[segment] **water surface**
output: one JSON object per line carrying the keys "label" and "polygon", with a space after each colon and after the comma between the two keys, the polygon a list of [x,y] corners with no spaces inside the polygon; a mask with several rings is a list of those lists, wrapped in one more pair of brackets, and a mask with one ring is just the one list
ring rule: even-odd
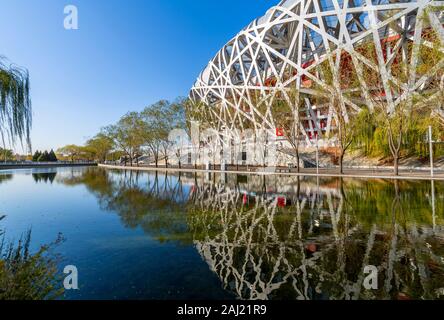
{"label": "water surface", "polygon": [[[6,238],[13,241],[32,228],[32,251],[55,240],[60,232],[67,239],[55,249],[64,258],[59,266],[76,265],[79,271],[80,291],[66,291],[65,299],[435,299],[444,298],[444,182],[309,178],[262,176],[146,173],[127,171],[108,171],[97,168],[60,168],[56,169],[13,170],[0,172],[0,215],[6,215],[0,226],[6,230]],[[363,271],[369,264],[378,267],[378,290],[367,290],[362,286],[366,276]]]}

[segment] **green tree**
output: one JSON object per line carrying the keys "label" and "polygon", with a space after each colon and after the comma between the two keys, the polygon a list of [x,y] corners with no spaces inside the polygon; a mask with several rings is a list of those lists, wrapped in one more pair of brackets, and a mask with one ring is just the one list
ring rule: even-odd
{"label": "green tree", "polygon": [[53,149],[51,149],[48,156],[48,161],[51,162],[57,162],[58,160],[56,155]]}
{"label": "green tree", "polygon": [[8,149],[4,149],[0,148],[0,161],[4,161],[5,162],[9,161],[14,160],[14,156],[13,151]]}
{"label": "green tree", "polygon": [[49,153],[45,150],[40,156],[38,160],[38,162],[46,162],[50,161],[49,158]]}
{"label": "green tree", "polygon": [[284,139],[288,142],[292,149],[292,156],[295,156],[297,165],[297,171],[300,172],[300,147],[303,136],[301,129],[302,127],[300,116],[304,106],[304,98],[299,91],[295,89],[290,89],[283,98],[275,97],[272,108],[273,117],[278,131],[279,129],[283,135]]}
{"label": "green tree", "polygon": [[315,84],[314,88],[317,93],[316,103],[320,106],[329,106],[333,116],[333,133],[337,141],[337,147],[339,150],[339,173],[344,174],[344,167],[343,165],[345,156],[354,142],[357,128],[355,119],[360,114],[354,110],[351,104],[352,97],[344,93],[342,89],[348,89],[348,91],[353,92],[351,89],[360,86],[360,80],[356,73],[352,71],[349,65],[345,62],[348,55],[330,56],[322,63],[317,66],[316,71],[321,77],[324,82]]}
{"label": "green tree", "polygon": [[82,152],[82,148],[81,146],[73,145],[68,145],[58,149],[57,152],[62,155],[67,157],[70,158],[71,162],[74,162],[78,156],[80,156]]}
{"label": "green tree", "polygon": [[175,142],[170,140],[169,134],[174,130],[181,129],[186,130],[186,124],[185,107],[186,99],[179,98],[176,102],[171,103],[164,111],[163,116],[160,120],[164,122],[165,129],[168,133],[162,137],[162,154],[165,159],[166,165],[168,168],[168,162],[169,156],[173,151],[179,159],[179,166],[181,166],[180,161],[181,151],[174,148]]}
{"label": "green tree", "polygon": [[154,158],[156,166],[157,168],[161,156],[165,159],[166,166],[168,166],[169,155],[173,144],[169,139],[169,133],[175,129],[185,129],[185,105],[186,101],[184,99],[180,99],[174,103],[164,100],[162,100],[152,105],[147,107],[142,111],[141,115],[144,123],[143,136],[144,143],[149,149]]}
{"label": "green tree", "polygon": [[144,123],[143,136],[143,142],[145,146],[147,146],[150,152],[154,159],[156,167],[158,167],[164,142],[167,138],[168,132],[162,121],[157,121],[160,120],[164,111],[165,105],[169,102],[165,101],[160,101],[146,108],[142,111],[142,115]]}
{"label": "green tree", "polygon": [[213,113],[212,115],[211,107],[202,101],[189,99],[184,101],[185,115],[185,127],[187,132],[189,136],[193,147],[193,151],[195,155],[194,160],[194,167],[197,168],[197,163],[201,153],[202,146],[201,142],[202,138],[202,132],[207,129],[211,128],[214,124]]}
{"label": "green tree", "polygon": [[113,149],[114,147],[114,142],[112,138],[105,133],[101,132],[91,139],[87,140],[86,146],[88,147],[93,151],[95,156],[97,160],[101,163],[105,162],[107,159],[107,157]]}
{"label": "green tree", "polygon": [[381,146],[380,144],[376,144],[374,140],[375,132],[378,128],[378,125],[376,119],[376,115],[373,111],[372,113],[368,108],[364,108],[354,119],[356,127],[355,138],[353,142],[352,148],[355,150],[361,150],[364,156],[371,156],[376,154]]}
{"label": "green tree", "polygon": [[96,157],[96,150],[92,147],[88,145],[81,147],[79,157],[80,160],[89,161],[94,161],[94,160]]}
{"label": "green tree", "polygon": [[[429,7],[424,10],[423,15],[418,17],[417,25],[421,30],[421,37],[405,44],[402,48],[393,48],[390,70],[391,79],[384,84],[376,72],[365,69],[364,76],[369,86],[376,87],[373,91],[371,96],[376,108],[377,117],[381,130],[378,134],[386,137],[386,145],[393,159],[395,176],[399,173],[399,160],[401,156],[415,153],[425,148],[417,147],[423,145],[427,125],[434,125],[435,112],[439,112],[442,103],[444,79],[444,71],[442,67],[444,60],[444,46],[442,34],[436,30],[437,26],[430,23],[428,14],[430,10],[443,10],[437,8]],[[376,64],[378,49],[372,44],[368,44],[363,52],[371,63]],[[386,97],[390,95],[396,98],[392,103]]]}
{"label": "green tree", "polygon": [[32,158],[33,163],[34,162],[37,162],[40,156],[41,156],[41,152],[37,150],[34,154]]}
{"label": "green tree", "polygon": [[140,114],[136,112],[130,112],[121,118],[117,124],[106,127],[104,130],[108,136],[112,138],[117,148],[120,149],[129,160],[132,167],[134,159],[139,152],[144,140],[143,135],[144,125]]}

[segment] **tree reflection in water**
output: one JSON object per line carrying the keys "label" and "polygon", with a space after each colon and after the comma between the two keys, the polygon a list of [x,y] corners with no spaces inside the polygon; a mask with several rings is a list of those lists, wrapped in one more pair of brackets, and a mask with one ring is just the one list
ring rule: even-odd
{"label": "tree reflection in water", "polygon": [[[444,297],[444,217],[443,184],[426,182],[340,179],[322,179],[264,176],[238,177],[234,175],[208,176],[187,174],[177,176],[91,169],[79,175],[63,176],[62,181],[68,184],[85,184],[98,198],[103,208],[117,212],[126,226],[133,228],[140,226],[150,235],[162,241],[178,241],[183,244],[193,244],[214,273],[218,275],[224,287],[242,299],[435,299]],[[369,265],[375,265],[379,271],[379,287],[376,291],[363,289],[364,268]]]}
{"label": "tree reflection in water", "polygon": [[133,228],[141,227],[146,233],[161,241],[180,240],[192,244],[191,234],[187,232],[186,214],[184,207],[187,201],[187,196],[184,191],[182,182],[173,176],[156,174],[152,176],[132,171],[107,171],[94,168],[81,172],[76,170],[69,174],[65,172],[63,176],[59,176],[60,181],[68,185],[84,184],[92,194],[96,196],[102,209],[115,212],[120,216],[122,222],[126,227]]}
{"label": "tree reflection in water", "polygon": [[0,173],[0,184],[4,183],[13,179],[13,175],[11,174],[6,174]]}
{"label": "tree reflection in water", "polygon": [[57,172],[55,171],[53,172],[40,172],[32,173],[33,178],[36,184],[37,183],[48,183],[52,184],[54,181],[57,175]]}

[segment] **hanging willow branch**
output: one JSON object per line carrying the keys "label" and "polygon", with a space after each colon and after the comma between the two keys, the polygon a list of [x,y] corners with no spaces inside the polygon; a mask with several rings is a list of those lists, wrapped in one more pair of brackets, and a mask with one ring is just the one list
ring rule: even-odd
{"label": "hanging willow branch", "polygon": [[18,139],[21,143],[25,140],[28,147],[30,147],[30,131],[32,123],[32,110],[30,94],[30,85],[28,70],[11,65],[9,67],[5,64],[6,60],[4,57],[0,57],[0,133],[4,144],[6,137],[12,146]]}

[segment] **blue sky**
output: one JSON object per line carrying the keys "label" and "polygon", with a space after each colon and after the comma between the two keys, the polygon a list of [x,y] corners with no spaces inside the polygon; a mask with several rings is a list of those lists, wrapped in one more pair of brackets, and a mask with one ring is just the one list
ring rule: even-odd
{"label": "blue sky", "polygon": [[[278,0],[68,0],[0,0],[0,55],[7,57],[11,62],[27,68],[31,76],[33,111],[34,117],[32,135],[33,149],[55,149],[69,143],[81,144],[105,126],[118,120],[120,116],[131,110],[139,110],[161,99],[174,99],[179,96],[186,96],[195,79],[206,64],[223,45],[241,29],[255,18],[264,14],[268,8],[278,3]],[[76,5],[79,11],[79,30],[64,30],[64,7],[70,4]]]}

